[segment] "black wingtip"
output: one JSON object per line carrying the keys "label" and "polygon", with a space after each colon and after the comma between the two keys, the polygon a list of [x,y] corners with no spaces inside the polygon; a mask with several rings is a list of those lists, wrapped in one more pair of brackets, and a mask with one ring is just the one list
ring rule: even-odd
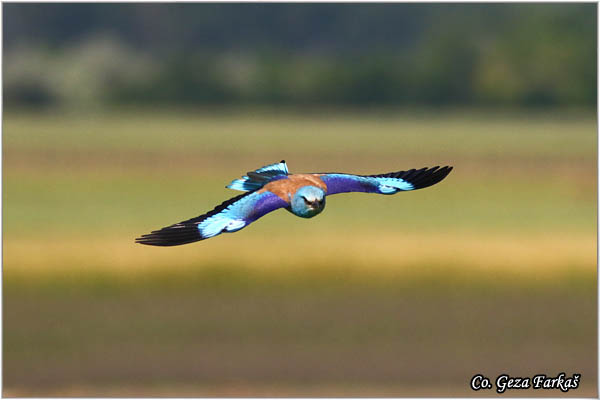
{"label": "black wingtip", "polygon": [[436,166],[431,168],[411,169],[407,171],[402,171],[379,175],[375,175],[375,177],[381,177],[400,178],[413,185],[413,190],[429,187],[440,182],[452,171],[453,167],[451,166],[446,166],[442,167]]}
{"label": "black wingtip", "polygon": [[414,189],[419,189],[428,187],[436,184],[446,178],[453,168],[452,166],[445,166],[440,168],[439,166],[436,166],[432,168],[424,168],[421,173],[416,174],[408,181],[414,185]]}
{"label": "black wingtip", "polygon": [[191,243],[204,239],[200,234],[196,224],[190,224],[180,223],[151,232],[135,239],[135,243],[154,246],[173,246]]}

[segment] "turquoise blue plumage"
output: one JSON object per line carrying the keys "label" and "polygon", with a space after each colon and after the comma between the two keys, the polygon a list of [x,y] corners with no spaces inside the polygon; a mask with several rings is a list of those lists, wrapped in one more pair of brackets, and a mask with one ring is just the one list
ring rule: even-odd
{"label": "turquoise blue plumage", "polygon": [[241,178],[231,182],[227,187],[244,193],[226,201],[208,213],[152,232],[136,239],[137,243],[156,246],[175,246],[199,241],[225,233],[234,232],[242,229],[266,214],[281,208],[285,209],[297,216],[305,218],[311,218],[323,211],[326,203],[326,196],[339,193],[354,192],[374,193],[390,195],[403,191],[409,191],[429,187],[443,180],[452,170],[451,166],[415,169],[376,175],[357,175],[338,173],[289,174],[285,160],[249,172]]}

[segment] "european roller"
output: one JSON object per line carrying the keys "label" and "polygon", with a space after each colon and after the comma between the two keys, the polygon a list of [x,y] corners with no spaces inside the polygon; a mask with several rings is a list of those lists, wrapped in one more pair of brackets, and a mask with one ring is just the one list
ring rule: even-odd
{"label": "european roller", "polygon": [[409,191],[429,187],[443,180],[452,170],[451,166],[415,169],[376,175],[358,175],[338,173],[289,174],[287,164],[283,161],[269,165],[248,173],[240,179],[233,181],[226,187],[245,192],[224,202],[206,214],[159,229],[136,239],[137,243],[156,246],[175,246],[207,239],[225,233],[239,231],[270,212],[283,208],[302,218],[311,218],[322,212],[326,203],[326,196],[340,193],[355,192],[375,193],[389,195],[404,191]]}

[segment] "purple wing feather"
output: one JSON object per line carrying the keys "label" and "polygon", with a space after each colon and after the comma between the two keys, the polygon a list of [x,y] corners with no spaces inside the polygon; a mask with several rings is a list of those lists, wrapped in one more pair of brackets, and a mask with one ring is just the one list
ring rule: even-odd
{"label": "purple wing feather", "polygon": [[445,178],[451,171],[453,167],[446,166],[441,168],[438,166],[431,168],[413,169],[406,171],[401,171],[377,175],[369,175],[365,176],[348,174],[332,173],[323,174],[320,177],[327,186],[327,195],[339,193],[354,192],[360,192],[384,194],[392,194],[402,191],[414,190],[424,188],[436,184]]}
{"label": "purple wing feather", "polygon": [[206,239],[223,233],[234,232],[242,229],[266,214],[279,208],[287,207],[288,203],[276,195],[268,191],[261,192],[255,191],[237,196],[223,203],[208,213],[152,232],[136,239],[136,243],[158,246],[173,246],[190,243]]}

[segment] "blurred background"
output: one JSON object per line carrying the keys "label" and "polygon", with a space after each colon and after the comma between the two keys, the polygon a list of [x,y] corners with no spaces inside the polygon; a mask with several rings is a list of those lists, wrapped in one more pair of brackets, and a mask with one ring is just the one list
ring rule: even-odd
{"label": "blurred background", "polygon": [[[4,396],[493,396],[495,392],[471,392],[471,376],[582,374],[580,389],[565,393],[553,391],[550,396],[597,396],[596,285],[596,4],[13,4],[4,4],[3,125]],[[135,236],[204,213],[236,193],[223,186],[248,171],[285,158],[292,172],[332,171],[371,174],[446,164],[456,167],[444,182],[425,190],[393,196],[350,194],[330,197],[325,213],[306,221],[279,210],[240,232],[181,247],[157,248],[134,245]],[[511,393],[520,396],[549,395],[534,390]]]}

